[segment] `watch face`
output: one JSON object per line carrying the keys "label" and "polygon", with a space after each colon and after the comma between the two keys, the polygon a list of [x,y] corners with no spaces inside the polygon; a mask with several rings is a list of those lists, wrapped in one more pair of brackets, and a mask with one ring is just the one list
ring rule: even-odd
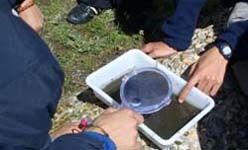
{"label": "watch face", "polygon": [[226,46],[222,49],[223,54],[227,56],[230,55],[231,55],[232,52],[230,47]]}

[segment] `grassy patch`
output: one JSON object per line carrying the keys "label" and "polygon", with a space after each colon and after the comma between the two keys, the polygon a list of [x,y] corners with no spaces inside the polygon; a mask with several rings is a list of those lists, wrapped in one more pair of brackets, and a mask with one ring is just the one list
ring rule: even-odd
{"label": "grassy patch", "polygon": [[114,53],[127,50],[133,48],[138,47],[142,40],[142,36],[138,35],[129,36],[124,34],[120,29],[114,22],[114,13],[109,10],[105,12],[99,16],[94,18],[91,22],[85,25],[81,25],[77,26],[67,23],[66,18],[69,11],[75,4],[75,0],[60,1],[62,0],[39,0],[38,2],[40,5],[42,10],[45,17],[44,37],[47,42],[60,63],[64,69],[66,76],[64,88],[64,97],[70,96],[74,92],[79,90],[84,87],[84,79],[87,74],[94,70],[102,64],[106,59],[114,54]]}

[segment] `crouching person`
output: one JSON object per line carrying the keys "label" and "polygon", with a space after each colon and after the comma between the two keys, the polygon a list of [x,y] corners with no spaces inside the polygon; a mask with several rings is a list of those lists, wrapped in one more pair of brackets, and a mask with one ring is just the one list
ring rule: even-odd
{"label": "crouching person", "polygon": [[[125,109],[119,110],[109,109],[102,114],[99,118],[95,120],[92,126],[81,132],[75,133],[66,133],[52,141],[49,134],[52,124],[51,120],[55,112],[58,102],[60,98],[63,84],[64,76],[63,72],[47,46],[37,33],[39,29],[36,24],[38,19],[41,22],[42,17],[38,8],[31,0],[1,0],[0,3],[0,93],[0,147],[1,150],[93,150],[112,150],[116,149],[131,150],[139,149],[140,145],[137,141],[138,134],[137,129],[138,124],[143,123],[143,117],[129,110]],[[13,15],[12,9],[17,7],[19,6],[18,12],[20,17]]]}

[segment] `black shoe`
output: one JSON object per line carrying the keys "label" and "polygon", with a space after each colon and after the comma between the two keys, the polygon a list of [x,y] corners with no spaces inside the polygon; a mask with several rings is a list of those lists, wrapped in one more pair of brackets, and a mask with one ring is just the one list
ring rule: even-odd
{"label": "black shoe", "polygon": [[83,24],[88,22],[92,19],[95,18],[93,17],[99,13],[99,12],[100,11],[95,8],[90,6],[88,6],[82,3],[79,4],[70,11],[68,15],[67,21],[73,24]]}

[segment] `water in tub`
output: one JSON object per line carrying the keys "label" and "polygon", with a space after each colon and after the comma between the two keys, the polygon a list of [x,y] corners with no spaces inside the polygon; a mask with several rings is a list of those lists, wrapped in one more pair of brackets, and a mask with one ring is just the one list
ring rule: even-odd
{"label": "water in tub", "polygon": [[[145,124],[157,134],[164,139],[168,139],[172,136],[188,122],[197,114],[200,110],[194,107],[187,103],[179,104],[176,95],[173,95],[171,104],[168,106],[155,113],[147,115],[144,115],[145,120]],[[122,77],[118,79],[113,81],[111,81],[113,82],[102,89],[116,101],[121,104],[120,91],[120,87],[122,79]],[[136,104],[135,102],[133,105],[140,105],[138,99]]]}

